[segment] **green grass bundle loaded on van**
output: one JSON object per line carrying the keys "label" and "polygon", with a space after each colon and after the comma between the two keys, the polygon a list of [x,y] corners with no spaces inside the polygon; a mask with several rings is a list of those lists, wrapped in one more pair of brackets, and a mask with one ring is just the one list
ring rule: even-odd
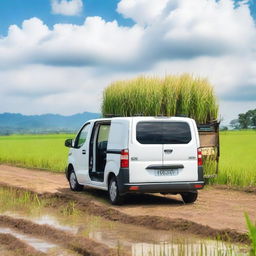
{"label": "green grass bundle loaded on van", "polygon": [[106,88],[103,94],[102,114],[105,116],[111,115],[118,116],[132,116],[136,115],[149,116],[155,116],[159,115],[168,116],[181,116],[183,115],[192,118],[198,122],[196,123],[207,123],[213,120],[216,120],[218,115],[218,103],[212,86],[207,79],[203,79],[198,77],[194,77],[188,74],[168,76],[163,78],[142,76],[134,79],[114,82]]}

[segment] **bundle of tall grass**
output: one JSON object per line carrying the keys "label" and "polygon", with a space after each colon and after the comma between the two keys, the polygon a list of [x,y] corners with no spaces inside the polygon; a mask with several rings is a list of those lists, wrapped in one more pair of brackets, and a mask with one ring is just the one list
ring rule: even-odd
{"label": "bundle of tall grass", "polygon": [[111,115],[122,116],[132,116],[136,115],[153,116],[161,115],[166,116],[178,116],[182,115],[190,117],[194,119],[199,123],[206,123],[217,119],[218,111],[218,103],[212,86],[207,79],[203,79],[198,77],[194,77],[188,74],[168,76],[163,78],[142,76],[131,80],[120,81],[116,81],[106,88],[103,94],[102,115],[105,116]]}

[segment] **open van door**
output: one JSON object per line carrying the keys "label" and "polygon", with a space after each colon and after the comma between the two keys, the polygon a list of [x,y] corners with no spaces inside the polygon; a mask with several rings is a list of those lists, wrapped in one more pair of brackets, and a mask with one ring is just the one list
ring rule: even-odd
{"label": "open van door", "polygon": [[198,124],[197,126],[199,134],[200,142],[200,146],[201,146],[204,165],[205,178],[210,178],[215,177],[218,173],[218,169],[220,153],[219,132],[219,126],[220,122],[214,121],[214,122],[206,124]]}

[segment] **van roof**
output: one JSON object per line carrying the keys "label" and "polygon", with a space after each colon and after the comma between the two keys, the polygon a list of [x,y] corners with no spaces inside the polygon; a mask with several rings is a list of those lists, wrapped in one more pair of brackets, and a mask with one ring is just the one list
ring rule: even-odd
{"label": "van roof", "polygon": [[126,121],[133,120],[160,120],[158,121],[169,119],[167,120],[180,121],[189,121],[193,120],[193,119],[186,117],[181,117],[173,116],[169,117],[165,116],[134,116],[132,117],[120,117],[104,118],[92,119],[91,121],[95,122],[98,121],[103,121],[120,120],[128,120]]}

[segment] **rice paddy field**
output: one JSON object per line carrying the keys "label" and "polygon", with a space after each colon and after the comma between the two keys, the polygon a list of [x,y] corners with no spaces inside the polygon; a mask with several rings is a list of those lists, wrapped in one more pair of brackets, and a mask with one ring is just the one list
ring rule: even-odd
{"label": "rice paddy field", "polygon": [[0,162],[23,167],[45,169],[49,170],[62,172],[65,170],[67,158],[68,149],[64,147],[64,143],[65,139],[70,137],[74,137],[74,135],[61,134],[53,135],[22,135],[0,136]]}
{"label": "rice paddy field", "polygon": [[[36,168],[49,170],[57,172],[64,172],[66,166],[68,150],[64,145],[65,139],[75,137],[71,134],[59,134],[55,135],[22,135],[0,136],[0,163],[5,163],[13,165],[31,168]],[[215,183],[241,187],[256,186],[256,159],[255,155],[256,151],[256,130],[243,130],[241,131],[226,131],[220,133],[221,155],[220,160],[219,173],[217,177],[213,182]]]}

